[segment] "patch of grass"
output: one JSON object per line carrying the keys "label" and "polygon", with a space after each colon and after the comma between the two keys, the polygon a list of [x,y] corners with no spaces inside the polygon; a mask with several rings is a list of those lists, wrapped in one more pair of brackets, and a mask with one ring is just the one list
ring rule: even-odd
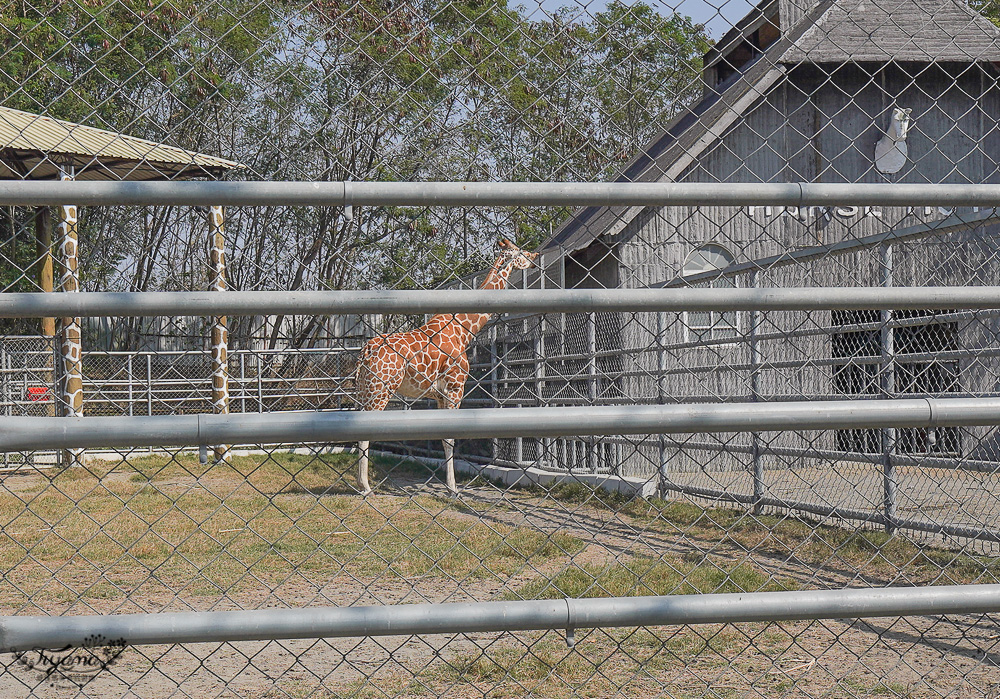
{"label": "patch of grass", "polygon": [[514,593],[509,593],[512,598],[529,599],[624,597],[650,595],[751,592],[796,589],[792,581],[776,580],[746,561],[732,566],[724,566],[711,561],[627,559],[603,566],[585,565],[567,569],[549,578],[540,577],[524,585]]}
{"label": "patch of grass", "polygon": [[895,697],[901,699],[907,699],[919,696],[926,696],[922,694],[916,694],[912,686],[901,682],[887,681],[874,675],[865,675],[840,678],[831,689],[830,696],[841,698],[868,696],[877,697]]}
{"label": "patch of grass", "polygon": [[760,552],[792,559],[813,566],[833,565],[861,572],[873,581],[889,584],[898,583],[910,585],[991,583],[1000,582],[1000,557],[971,555],[913,541],[903,533],[833,526],[790,515],[754,515],[740,509],[717,507],[702,507],[689,502],[627,497],[579,483],[557,485],[547,492],[550,496],[564,502],[587,505],[615,512],[645,526],[703,541],[733,544],[748,552]]}
{"label": "patch of grass", "polygon": [[[265,457],[235,457],[229,465],[200,465],[195,455],[142,457],[129,462],[134,472],[118,464],[92,469],[71,469],[17,492],[0,493],[0,565],[5,575],[0,587],[0,604],[15,609],[23,604],[111,598],[146,585],[177,593],[213,596],[272,589],[295,576],[306,575],[314,585],[345,575],[358,579],[429,577],[503,579],[518,573],[527,565],[568,556],[582,549],[584,542],[565,534],[548,535],[531,528],[486,522],[455,511],[448,502],[434,497],[360,499],[343,477],[356,463],[351,454],[304,455],[278,454]],[[386,458],[379,468],[391,468],[396,462]]]}
{"label": "patch of grass", "polygon": [[[483,649],[461,653],[445,666],[436,666],[421,676],[437,680],[443,688],[455,683],[488,696],[523,696],[526,691],[532,696],[558,697],[657,696],[665,693],[679,698],[710,696],[725,697],[744,696],[736,686],[748,687],[752,681],[758,690],[774,689],[778,684],[753,664],[756,656],[770,647],[758,624],[748,624],[738,628],[718,625],[693,628],[669,627],[652,632],[646,629],[607,629],[577,630],[577,643],[570,649],[559,632],[524,634],[515,639],[503,638]],[[693,678],[690,668],[711,669],[710,675],[720,681],[713,687],[691,685]],[[727,675],[740,676],[739,685],[723,681]]]}

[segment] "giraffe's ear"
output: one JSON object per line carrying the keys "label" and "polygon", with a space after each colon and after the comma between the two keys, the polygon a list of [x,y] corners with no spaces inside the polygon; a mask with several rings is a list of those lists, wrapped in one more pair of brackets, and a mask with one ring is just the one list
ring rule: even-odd
{"label": "giraffe's ear", "polygon": [[511,242],[510,240],[505,238],[499,241],[497,245],[498,249],[507,250],[514,249],[515,246]]}

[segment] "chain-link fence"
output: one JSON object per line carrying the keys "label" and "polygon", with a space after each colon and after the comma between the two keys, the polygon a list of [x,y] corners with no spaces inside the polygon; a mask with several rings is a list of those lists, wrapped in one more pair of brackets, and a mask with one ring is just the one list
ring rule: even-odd
{"label": "chain-link fence", "polygon": [[[27,0],[0,4],[0,286],[6,292],[202,292],[240,298],[260,290],[298,293],[282,310],[95,313],[5,313],[0,322],[0,442],[7,445],[30,417],[32,446],[2,451],[0,637],[3,696],[333,696],[1000,697],[997,605],[971,600],[979,584],[1000,582],[1000,457],[995,416],[950,422],[934,411],[1000,398],[1000,304],[880,303],[896,287],[977,287],[994,292],[1000,261],[997,197],[865,199],[880,186],[1000,184],[1000,9],[995,2],[938,0],[777,0],[763,3],[553,2],[322,0],[262,4],[245,0]],[[565,623],[522,625],[483,621],[481,608],[463,608],[467,625],[407,626],[427,603],[675,597],[677,604],[716,604],[706,593],[790,592],[789,610],[810,594],[948,586],[952,606],[869,607],[887,614],[769,611],[760,616],[628,616],[632,626],[584,622],[584,606],[549,609]],[[304,291],[439,291],[438,301],[472,289],[692,291],[691,307],[554,311],[542,308],[440,321],[405,306],[311,312]],[[362,200],[361,182],[671,182],[704,186],[696,198],[549,197],[543,189],[515,204],[418,196]],[[419,410],[450,402],[459,384],[463,417],[481,409],[585,409],[570,428],[488,431],[454,445],[458,496],[450,496],[441,462],[451,447],[435,438],[398,440]],[[145,190],[112,206],[80,188],[80,202],[16,198],[14,180],[42,180],[43,192],[98,181],[194,180],[342,184],[342,197],[265,197],[223,207],[230,192],[202,181],[199,200]],[[128,614],[306,610],[298,625],[368,606],[369,625],[350,633],[226,632],[229,616],[174,621],[175,635],[140,634],[160,622]],[[589,422],[654,407],[735,408],[751,420],[788,404],[787,425],[704,431],[592,429]],[[430,323],[423,348],[450,353],[438,369],[409,370],[367,450],[339,437],[371,399],[414,340],[368,341]],[[205,415],[246,430],[230,445],[199,436],[142,440],[151,421]],[[892,406],[927,398],[926,420],[816,420],[811,408]],[[826,194],[719,200],[739,182],[868,185]],[[870,303],[768,304],[770,290],[868,287]],[[71,443],[63,416],[119,419],[117,434]],[[43,629],[45,616],[65,624],[66,641],[22,648],[18,617]],[[112,614],[128,632],[79,639],[71,630]],[[291,415],[320,419],[310,438],[275,438]],[[694,301],[728,289],[751,300],[730,307]],[[361,455],[370,456],[370,495],[356,475]]]}

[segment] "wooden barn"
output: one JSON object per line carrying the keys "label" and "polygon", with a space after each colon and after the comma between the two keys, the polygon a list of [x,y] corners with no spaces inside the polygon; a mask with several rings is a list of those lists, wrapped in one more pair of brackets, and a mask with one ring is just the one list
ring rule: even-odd
{"label": "wooden barn", "polygon": [[[827,0],[806,6],[786,0],[770,0],[757,6],[704,56],[704,98],[630,161],[617,181],[657,182],[1000,183],[1000,28],[955,0]],[[728,402],[994,393],[1000,388],[998,315],[944,310],[920,313],[865,311],[631,314],[518,319],[498,328],[492,350],[508,360],[492,396],[501,405],[616,403]],[[579,210],[543,244],[545,271],[535,283],[568,288],[634,288],[691,285],[761,287],[995,284],[1000,263],[1000,219],[995,211],[836,206],[802,208],[701,206],[664,208],[592,207]],[[503,442],[497,446],[501,461],[648,476],[660,469],[722,471],[758,466],[775,468],[806,459],[878,461],[890,454],[901,462],[988,464],[1000,460],[1000,452],[989,430],[866,430],[758,435],[704,435],[648,441],[607,440],[599,444]]]}

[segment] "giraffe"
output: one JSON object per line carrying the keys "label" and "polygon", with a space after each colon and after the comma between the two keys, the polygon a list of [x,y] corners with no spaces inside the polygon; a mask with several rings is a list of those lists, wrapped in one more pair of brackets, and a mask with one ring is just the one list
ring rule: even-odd
{"label": "giraffe", "polygon": [[[439,409],[456,409],[460,407],[469,370],[467,349],[475,334],[485,326],[492,315],[482,313],[436,314],[424,325],[414,331],[382,335],[369,340],[362,349],[356,370],[356,399],[362,410],[383,410],[394,393],[407,397],[434,397]],[[521,250],[507,239],[498,243],[498,258],[480,288],[486,290],[503,290],[513,269],[529,269],[538,255]],[[358,481],[362,496],[371,493],[368,477],[370,441],[359,441]],[[447,439],[443,441],[447,488],[454,497],[457,493],[454,471],[454,439]]]}

